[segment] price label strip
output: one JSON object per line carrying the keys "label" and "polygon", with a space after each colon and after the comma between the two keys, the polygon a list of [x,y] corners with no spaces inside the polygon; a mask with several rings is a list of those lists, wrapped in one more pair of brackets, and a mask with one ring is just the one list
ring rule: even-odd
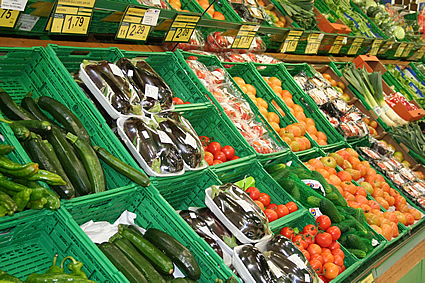
{"label": "price label strip", "polygon": [[128,6],[121,20],[121,22],[116,35],[116,39],[134,40],[141,41],[146,41],[149,33],[151,29],[151,26],[144,25],[142,24],[143,18],[147,10],[141,8]]}
{"label": "price label strip", "polygon": [[253,41],[256,34],[256,32],[259,28],[259,26],[251,25],[242,25],[237,33],[233,43],[231,47],[233,49],[249,49]]}
{"label": "price label strip", "polygon": [[177,15],[171,25],[167,33],[165,38],[165,42],[175,42],[188,43],[194,31],[196,26],[200,19],[200,16],[195,16]]}
{"label": "price label strip", "polygon": [[378,53],[380,55],[384,54],[386,53],[388,49],[390,49],[395,42],[393,41],[387,41],[380,49]]}
{"label": "price label strip", "polygon": [[415,60],[418,60],[422,59],[422,58],[425,53],[425,46],[422,46],[418,52],[415,58],[417,59]]}
{"label": "price label strip", "polygon": [[355,38],[352,43],[350,48],[349,49],[347,53],[347,55],[353,55],[357,54],[360,48],[361,47],[364,40],[364,38]]}
{"label": "price label strip", "polygon": [[19,17],[20,13],[21,12],[17,10],[5,9],[0,8],[0,27],[10,28],[14,28]]}
{"label": "price label strip", "polygon": [[373,275],[371,272],[368,276],[363,279],[360,283],[371,283],[375,282],[374,279]]}
{"label": "price label strip", "polygon": [[300,39],[303,33],[303,31],[299,31],[291,30],[293,31],[289,31],[282,45],[280,53],[290,52],[295,52],[298,45]]}
{"label": "price label strip", "polygon": [[372,44],[371,50],[370,53],[369,51],[370,55],[374,56],[378,54],[379,49],[383,41],[383,39],[376,39]]}
{"label": "price label strip", "polygon": [[406,49],[407,43],[401,43],[398,47],[395,53],[394,57],[401,57],[402,53],[403,54],[405,47]]}
{"label": "price label strip", "polygon": [[307,45],[304,53],[307,54],[317,54],[318,51],[322,40],[324,36],[324,34],[310,34],[307,39]]}
{"label": "price label strip", "polygon": [[337,36],[332,45],[329,51],[329,53],[334,54],[339,54],[340,51],[343,45],[344,39],[345,41],[347,40],[345,36]]}
{"label": "price label strip", "polygon": [[405,48],[401,56],[402,57],[408,57],[410,53],[414,46],[414,44],[408,44]]}
{"label": "price label strip", "polygon": [[50,28],[50,33],[63,34],[74,34],[85,35],[88,33],[88,29],[93,13],[93,8],[96,0],[58,0],[58,1],[52,14],[52,18]]}

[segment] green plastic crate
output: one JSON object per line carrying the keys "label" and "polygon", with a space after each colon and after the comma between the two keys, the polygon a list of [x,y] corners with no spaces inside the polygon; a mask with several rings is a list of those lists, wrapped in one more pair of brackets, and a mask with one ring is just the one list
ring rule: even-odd
{"label": "green plastic crate", "polygon": [[[213,6],[215,11],[221,12],[224,16],[226,20],[224,21],[229,22],[239,23],[243,22],[242,18],[235,11],[226,0],[221,0],[223,1],[215,1]],[[181,0],[182,7],[180,8],[188,10],[192,12],[203,14],[204,10],[197,1],[187,0],[183,0],[182,2]],[[207,13],[206,13],[202,16],[212,20],[212,17]],[[213,1],[209,1],[211,5]]]}
{"label": "green plastic crate", "polygon": [[384,39],[388,39],[388,38],[385,34],[374,22],[374,21],[369,18],[358,6],[351,1],[350,2],[351,6],[353,10],[354,11],[361,15],[362,17],[366,19],[371,27],[372,32],[379,35],[380,36]]}
{"label": "green plastic crate", "polygon": [[287,222],[297,218],[305,212],[305,208],[291,196],[266,172],[258,161],[253,160],[240,165],[229,166],[215,171],[215,172],[222,183],[234,183],[251,176],[255,179],[255,187],[259,189],[261,193],[266,193],[270,195],[271,203],[280,204],[285,204],[292,201],[296,203],[298,210],[270,223],[270,226],[272,230],[276,227],[280,226]]}
{"label": "green plastic crate", "polygon": [[423,63],[419,62],[411,62],[409,63],[409,67],[411,67],[414,72],[415,72],[418,79],[418,80],[425,81],[425,77],[423,73],[419,70],[417,66],[419,65],[423,65]]}
{"label": "green plastic crate", "polygon": [[[240,139],[244,141],[245,145],[251,147],[248,143],[243,137],[241,133],[237,130],[234,124],[230,119],[225,113],[224,109],[217,100],[207,89],[201,81],[189,66],[185,60],[190,56],[196,56],[200,62],[208,66],[215,66],[223,68],[220,62],[216,56],[198,55],[199,54],[194,55],[191,53],[178,50],[175,53],[178,58],[179,58],[181,65],[190,77],[195,84],[201,91],[207,95],[221,114],[222,117],[236,133]],[[256,152],[257,159],[267,159],[279,156],[286,153],[285,152],[289,149],[285,149],[280,151],[266,154],[261,154]],[[275,141],[278,146],[281,143],[274,137],[271,131],[268,128],[269,133],[269,137]],[[238,85],[234,82],[232,78],[230,77],[233,86],[241,93],[243,93],[240,89]],[[257,115],[256,120],[263,122]],[[254,107],[253,110],[254,113],[258,113]]]}
{"label": "green plastic crate", "polygon": [[[114,223],[123,212],[127,210],[136,214],[135,224],[146,229],[153,227],[159,229],[172,236],[188,248],[194,255],[201,269],[201,277],[200,282],[213,282],[218,278],[223,280],[233,275],[229,268],[225,265],[221,259],[204,240],[200,238],[163,198],[163,197],[153,190],[149,190],[136,185],[131,185],[114,191],[110,191],[98,198],[90,198],[90,196],[86,196],[78,198],[66,203],[65,208],[66,212],[74,221],[73,226],[83,234],[85,233],[77,227],[91,220],[95,222],[104,221]],[[98,250],[94,243],[90,243],[91,249]],[[121,283],[126,281],[116,281]],[[100,258],[104,258],[103,254]]]}
{"label": "green plastic crate", "polygon": [[409,87],[409,89],[403,86],[398,79],[395,78],[393,74],[390,73],[392,72],[386,71],[382,76],[383,80],[387,83],[387,85],[391,87],[394,86],[394,89],[399,92],[403,94],[409,101],[415,98],[417,96],[416,95]]}
{"label": "green plastic crate", "polygon": [[219,142],[222,146],[229,145],[235,149],[235,155],[241,158],[234,160],[211,166],[210,168],[214,170],[220,168],[238,164],[247,160],[255,159],[255,153],[252,147],[247,147],[243,141],[236,135],[234,131],[222,118],[219,114],[217,109],[212,105],[191,108],[184,111],[176,111],[183,115],[192,125],[199,136],[207,136],[213,141]]}
{"label": "green plastic crate", "polygon": [[66,214],[45,210],[37,214],[20,219],[16,219],[6,222],[0,224],[0,247],[2,251],[0,255],[0,269],[12,275],[24,280],[32,273],[45,273],[52,264],[54,255],[58,253],[60,262],[65,256],[72,256],[84,264],[83,270],[91,280],[99,282],[125,282],[125,277],[109,264],[103,255],[88,238],[77,231],[73,224],[73,221]]}
{"label": "green plastic crate", "polygon": [[282,163],[292,167],[302,167],[306,169],[307,169],[300,159],[299,159],[297,155],[291,151],[290,151],[286,153],[286,154],[273,159],[268,160],[262,164],[263,166],[266,170],[267,171],[268,166],[271,166],[276,164],[280,164]]}

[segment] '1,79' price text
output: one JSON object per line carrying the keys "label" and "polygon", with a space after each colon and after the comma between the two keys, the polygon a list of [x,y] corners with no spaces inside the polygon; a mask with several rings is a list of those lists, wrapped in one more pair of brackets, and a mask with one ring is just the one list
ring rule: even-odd
{"label": "'1,79' price text", "polygon": [[[80,16],[71,16],[70,18],[69,16],[68,23],[68,29],[71,29],[78,25],[78,27],[82,27],[84,23],[84,17]],[[73,23],[73,19],[75,18],[75,23]]]}

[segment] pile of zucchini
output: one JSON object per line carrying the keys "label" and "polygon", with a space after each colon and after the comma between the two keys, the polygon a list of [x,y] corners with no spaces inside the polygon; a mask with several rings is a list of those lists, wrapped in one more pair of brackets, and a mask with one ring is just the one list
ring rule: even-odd
{"label": "pile of zucchini", "polygon": [[[143,235],[135,226],[120,224],[118,233],[111,237],[109,241],[98,245],[98,246],[105,255],[113,264],[131,283],[154,282],[175,282],[188,283],[195,282],[200,278],[201,272],[198,264],[194,256],[189,250],[173,237],[162,231],[154,228],[149,228]],[[173,263],[177,265],[180,269],[188,277],[182,278],[173,278],[174,267]]]}
{"label": "pile of zucchini", "polygon": [[[63,199],[70,199],[74,197],[105,191],[107,187],[105,176],[99,158],[116,170],[139,185],[146,186],[150,184],[149,178],[143,173],[124,163],[102,148],[98,147],[92,148],[91,140],[88,132],[80,120],[64,105],[55,99],[44,95],[33,100],[31,92],[27,94],[22,100],[20,105],[16,103],[8,93],[0,88],[0,109],[10,120],[2,119],[0,120],[8,124],[32,160],[38,163],[40,168],[58,174],[66,183],[62,185],[52,185],[53,190]],[[54,119],[48,118],[47,113]]]}

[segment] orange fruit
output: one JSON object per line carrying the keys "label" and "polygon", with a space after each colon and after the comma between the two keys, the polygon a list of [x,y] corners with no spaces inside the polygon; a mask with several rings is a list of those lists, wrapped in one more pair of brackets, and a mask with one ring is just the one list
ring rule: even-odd
{"label": "orange fruit", "polygon": [[296,115],[294,115],[297,120],[300,121],[305,121],[306,117],[304,113],[305,112],[296,112],[294,108],[295,114]]}
{"label": "orange fruit", "polygon": [[329,74],[325,73],[322,74],[322,75],[326,80],[330,80],[331,78],[331,76]]}
{"label": "orange fruit", "polygon": [[270,122],[270,124],[275,131],[278,132],[279,132],[281,128],[280,127],[278,123],[274,122]]}
{"label": "orange fruit", "polygon": [[272,89],[276,94],[281,95],[282,89],[280,86],[273,85],[272,88]]}
{"label": "orange fruit", "polygon": [[292,125],[288,125],[286,128],[288,131],[293,133],[294,135],[294,137],[300,137],[301,135],[301,129],[299,127]]}
{"label": "orange fruit", "polygon": [[278,115],[276,113],[272,112],[268,112],[267,115],[267,119],[269,123],[274,122],[278,124],[280,123],[280,119]]}
{"label": "orange fruit", "polygon": [[226,20],[225,16],[220,12],[219,11],[215,11],[213,14],[213,19],[220,20]]}
{"label": "orange fruit", "polygon": [[266,118],[268,113],[267,109],[261,106],[259,108],[260,113],[264,115]]}
{"label": "orange fruit", "polygon": [[315,126],[313,125],[307,125],[306,130],[309,134],[315,135],[317,134],[317,130]]}
{"label": "orange fruit", "polygon": [[270,77],[269,80],[271,82],[275,85],[281,87],[282,83],[277,77]]}
{"label": "orange fruit", "polygon": [[301,136],[304,136],[306,131],[306,126],[304,124],[300,123],[295,123],[292,125],[299,127],[301,131]]}
{"label": "orange fruit", "polygon": [[306,144],[307,145],[307,149],[310,149],[311,148],[311,144],[310,140],[306,137],[305,136],[303,137],[302,138]]}
{"label": "orange fruit", "polygon": [[294,104],[293,100],[292,99],[292,98],[287,97],[283,97],[283,100],[286,105],[290,108],[293,108]]}
{"label": "orange fruit", "polygon": [[255,96],[257,91],[256,92],[256,88],[250,84],[249,84],[244,85],[247,87],[247,91],[250,92]]}
{"label": "orange fruit", "polygon": [[342,182],[341,181],[337,175],[330,175],[329,179],[331,184],[335,186],[340,186]]}
{"label": "orange fruit", "polygon": [[318,139],[325,140],[323,141],[327,142],[327,137],[325,133],[320,131],[317,131],[316,135]]}
{"label": "orange fruit", "polygon": [[240,86],[245,85],[245,82],[242,78],[238,77],[233,77],[233,80]]}
{"label": "orange fruit", "polygon": [[304,112],[304,110],[300,105],[296,104],[295,103],[293,107],[295,113],[296,112]]}
{"label": "orange fruit", "polygon": [[311,118],[306,118],[305,123],[306,121],[307,125],[314,125],[315,127],[315,123],[313,119]]}
{"label": "orange fruit", "polygon": [[337,86],[337,82],[334,80],[332,79],[329,81],[332,87]]}
{"label": "orange fruit", "polygon": [[327,142],[321,139],[318,139],[316,142],[319,144],[317,145],[323,146],[327,145]]}
{"label": "orange fruit", "polygon": [[[344,171],[341,171],[337,173],[337,175],[341,180],[343,182],[347,181],[351,182],[352,181],[352,177],[351,176],[348,172]],[[344,186],[341,187],[344,189]]]}
{"label": "orange fruit", "polygon": [[287,90],[282,90],[281,94],[283,98],[286,97],[290,98],[291,99],[293,98],[292,94]]}
{"label": "orange fruit", "polygon": [[255,104],[259,107],[263,107],[267,109],[268,109],[268,104],[263,98],[257,97],[256,100],[257,104]]}

